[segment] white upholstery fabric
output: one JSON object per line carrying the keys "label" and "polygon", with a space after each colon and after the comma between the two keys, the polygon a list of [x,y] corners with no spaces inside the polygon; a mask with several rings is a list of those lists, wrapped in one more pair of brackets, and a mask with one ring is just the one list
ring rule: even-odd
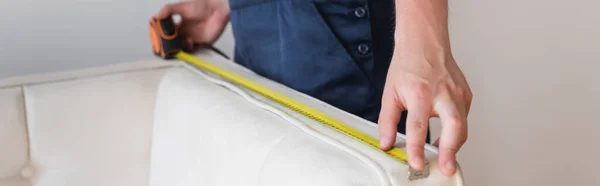
{"label": "white upholstery fabric", "polygon": [[30,86],[25,88],[28,124],[30,133],[31,159],[37,174],[35,184],[39,186],[72,185],[146,185],[147,180],[139,179],[147,176],[150,147],[152,115],[154,104],[156,88],[164,70],[125,73],[99,77]]}
{"label": "white upholstery fabric", "polygon": [[32,183],[28,180],[23,178],[5,178],[0,181],[0,186],[30,186],[31,184]]}
{"label": "white upholstery fabric", "polygon": [[[357,161],[354,157],[306,134],[276,115],[260,109],[234,93],[205,80],[198,80],[198,76],[184,69],[167,74],[163,82],[158,96],[162,97],[157,104],[154,138],[151,181],[152,185],[212,185],[376,185],[379,181],[369,167],[359,163],[347,163]],[[206,167],[215,167],[215,169],[206,169]]]}
{"label": "white upholstery fabric", "polygon": [[[156,60],[92,69],[4,80],[0,80],[0,179],[0,185],[47,186],[98,185],[151,186],[173,185],[184,186],[211,185],[462,185],[462,178],[460,173],[453,177],[443,177],[435,167],[436,150],[428,145],[426,155],[432,165],[430,178],[407,183],[407,166],[360,142],[280,106],[266,99],[222,81],[207,77],[204,73],[179,62],[168,63]],[[261,77],[210,52],[205,52],[199,56],[323,111],[373,136],[378,136],[375,125]],[[399,136],[396,146],[403,147],[403,136]]]}
{"label": "white upholstery fabric", "polygon": [[25,118],[25,112],[23,102],[22,88],[18,87],[12,88],[0,89],[0,180],[8,180],[10,181],[4,183],[0,181],[0,186],[9,185],[20,183],[22,185],[28,180],[21,179],[20,174],[21,169],[27,165],[28,161],[28,145],[27,132]]}

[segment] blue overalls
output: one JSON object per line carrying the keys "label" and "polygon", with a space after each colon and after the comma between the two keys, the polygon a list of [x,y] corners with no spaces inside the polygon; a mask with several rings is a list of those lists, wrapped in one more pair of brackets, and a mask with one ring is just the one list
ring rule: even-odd
{"label": "blue overalls", "polygon": [[[230,0],[232,27],[235,39],[235,61],[259,74],[351,113],[376,123],[381,107],[381,99],[387,72],[393,52],[394,24],[394,0]],[[397,131],[404,134],[406,113],[405,111]]]}

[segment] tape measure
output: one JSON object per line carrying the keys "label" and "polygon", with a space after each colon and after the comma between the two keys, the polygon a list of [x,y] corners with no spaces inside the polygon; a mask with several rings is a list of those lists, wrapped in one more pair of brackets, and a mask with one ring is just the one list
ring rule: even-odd
{"label": "tape measure", "polygon": [[[222,68],[197,58],[192,55],[187,53],[182,50],[183,43],[177,27],[174,23],[171,17],[162,20],[158,20],[153,17],[150,22],[150,35],[152,42],[154,53],[164,59],[170,59],[177,58],[199,68],[206,70],[240,86],[255,92],[288,108],[303,115],[326,125],[367,144],[381,151],[406,164],[407,164],[407,155],[405,151],[395,147],[387,151],[382,151],[379,147],[379,140],[372,137],[326,114],[303,103],[295,100],[287,96],[272,90],[248,79]],[[416,171],[416,175],[423,175],[428,174],[428,172]]]}

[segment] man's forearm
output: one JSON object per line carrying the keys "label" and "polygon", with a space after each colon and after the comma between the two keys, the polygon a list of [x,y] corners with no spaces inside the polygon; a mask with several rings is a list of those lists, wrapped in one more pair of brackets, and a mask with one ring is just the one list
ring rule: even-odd
{"label": "man's forearm", "polygon": [[396,47],[396,52],[400,51],[405,52],[411,51],[416,55],[424,54],[422,52],[428,53],[432,52],[437,55],[442,54],[449,54],[450,48],[448,29],[448,0],[396,0],[396,31],[395,35]]}

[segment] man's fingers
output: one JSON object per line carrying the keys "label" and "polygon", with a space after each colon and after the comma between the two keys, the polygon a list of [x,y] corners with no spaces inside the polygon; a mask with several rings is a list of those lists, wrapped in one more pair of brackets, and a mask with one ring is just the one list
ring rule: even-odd
{"label": "man's fingers", "polygon": [[464,101],[466,102],[465,105],[465,115],[468,115],[470,111],[471,105],[472,100],[469,99],[469,100]]}
{"label": "man's fingers", "polygon": [[186,52],[190,52],[190,53],[194,51],[194,40],[190,37],[186,37],[184,40],[184,49]]}
{"label": "man's fingers", "polygon": [[457,152],[465,142],[467,138],[467,127],[466,118],[459,109],[465,109],[463,106],[458,106],[449,100],[444,100],[436,104],[436,110],[440,116],[440,118],[442,125],[442,130],[439,145],[439,153],[438,166],[443,174],[450,176],[454,174],[456,170],[456,154]]}
{"label": "man's fingers", "polygon": [[406,99],[408,113],[406,125],[406,140],[408,157],[410,166],[417,170],[421,170],[425,167],[424,146],[426,141],[429,121],[431,114],[431,105],[430,96],[426,94],[426,92],[416,92],[419,94],[407,97],[411,99]]}
{"label": "man's fingers", "polygon": [[382,99],[382,105],[380,115],[378,121],[378,125],[380,140],[380,148],[383,150],[387,150],[391,149],[396,139],[397,127],[403,108],[402,106],[396,97],[396,92],[392,91],[386,91]]}
{"label": "man's fingers", "polygon": [[165,5],[159,12],[159,13],[154,16],[158,19],[162,19],[166,18],[171,15],[176,14],[178,14],[182,16],[183,17],[187,17],[189,13],[189,7],[191,2],[187,1],[183,1],[185,2],[181,2],[170,4]]}

